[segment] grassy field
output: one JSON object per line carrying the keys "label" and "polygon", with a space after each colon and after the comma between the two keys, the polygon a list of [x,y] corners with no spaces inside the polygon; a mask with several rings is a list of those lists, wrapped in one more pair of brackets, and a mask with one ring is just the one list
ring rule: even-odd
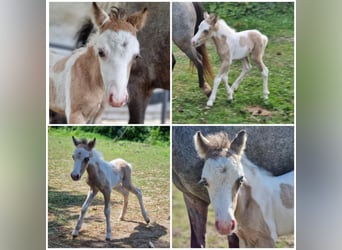
{"label": "grassy field", "polygon": [[[176,64],[173,71],[172,90],[172,122],[178,124],[234,124],[238,123],[245,124],[292,124],[294,121],[294,26],[293,13],[273,14],[271,13],[262,17],[255,17],[251,14],[240,18],[229,17],[224,17],[225,21],[232,27],[239,31],[247,29],[257,29],[269,37],[269,41],[265,51],[264,61],[269,70],[269,100],[265,101],[262,97],[262,78],[259,71],[254,63],[252,63],[252,70],[241,83],[238,89],[234,94],[234,101],[228,101],[223,83],[219,87],[216,100],[213,107],[208,110],[206,106],[207,98],[198,87],[198,81],[196,69],[191,70],[188,58],[173,43],[172,50],[176,60]],[[218,56],[213,42],[210,40],[207,44],[211,63],[213,67],[214,75],[218,72],[220,65],[220,60]],[[239,75],[242,67],[240,61],[235,61],[231,66],[229,74],[229,84],[231,85]]]}
{"label": "grassy field", "polygon": [[74,247],[148,247],[149,240],[157,247],[170,247],[170,203],[169,199],[170,189],[169,180],[170,176],[169,155],[169,145],[154,145],[124,141],[115,142],[109,138],[94,134],[85,133],[81,135],[76,134],[76,137],[97,138],[97,149],[103,156],[108,161],[119,157],[125,159],[133,165],[132,182],[142,190],[145,207],[149,214],[151,221],[147,226],[141,214],[138,201],[134,195],[130,194],[128,209],[125,222],[118,219],[122,206],[122,196],[116,192],[112,192],[111,211],[112,241],[105,241],[105,217],[103,211],[103,197],[100,192],[88,210],[78,238],[72,240],[71,233],[75,225],[88,190],[85,173],[81,180],[77,182],[71,180],[70,174],[73,166],[73,161],[71,157],[74,147],[72,143],[70,132],[53,130],[49,129],[48,140],[48,246],[65,248]]}
{"label": "grassy field", "polygon": [[[172,187],[172,247],[177,248],[190,248],[190,229],[188,217],[182,194],[173,184]],[[215,215],[211,205],[209,205],[208,218],[207,222],[206,245],[207,248],[228,248],[227,237],[223,236],[217,233],[214,223],[215,221]],[[293,234],[289,236],[281,237],[277,242],[277,248],[294,248],[294,239]]]}

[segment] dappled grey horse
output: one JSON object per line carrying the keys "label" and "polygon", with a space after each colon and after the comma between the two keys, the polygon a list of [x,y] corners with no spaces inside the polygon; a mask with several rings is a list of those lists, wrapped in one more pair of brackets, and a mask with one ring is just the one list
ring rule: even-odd
{"label": "dappled grey horse", "polygon": [[[280,175],[293,170],[294,164],[294,132],[292,126],[271,126],[264,127],[256,126],[227,126],[229,127],[215,126],[206,127],[200,126],[175,126],[172,132],[172,179],[174,184],[183,194],[189,217],[191,228],[191,247],[205,247],[205,238],[208,207],[210,201],[207,190],[203,186],[198,183],[200,181],[204,160],[198,157],[194,146],[193,137],[197,131],[201,131],[205,135],[216,132],[224,131],[230,135],[234,135],[244,128],[249,135],[245,152],[248,158],[255,164],[263,167],[271,172],[275,175]],[[238,247],[236,236],[232,235],[228,237],[230,247]]]}
{"label": "dappled grey horse", "polygon": [[[196,48],[191,44],[191,39],[196,32],[199,24],[203,19],[203,7],[201,3],[181,2],[172,2],[172,37],[173,41],[177,46],[180,49],[186,54],[193,63],[197,69],[199,82],[199,86],[205,94],[209,97],[211,93],[211,88],[207,81],[211,81],[213,78],[212,68],[210,64],[209,59],[206,48],[204,44]],[[173,67],[176,62],[176,60],[173,55]]]}

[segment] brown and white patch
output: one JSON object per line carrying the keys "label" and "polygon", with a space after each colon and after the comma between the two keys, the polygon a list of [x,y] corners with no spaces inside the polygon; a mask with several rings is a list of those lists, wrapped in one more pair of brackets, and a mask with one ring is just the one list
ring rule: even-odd
{"label": "brown and white patch", "polygon": [[290,209],[294,208],[294,190],[293,186],[289,185],[290,184],[281,183],[280,186],[280,198],[282,202],[282,203],[286,208]]}

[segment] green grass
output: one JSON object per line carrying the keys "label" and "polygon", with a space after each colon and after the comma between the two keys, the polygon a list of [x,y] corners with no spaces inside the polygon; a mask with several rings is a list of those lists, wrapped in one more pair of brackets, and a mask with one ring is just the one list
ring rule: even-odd
{"label": "green grass", "polygon": [[[74,148],[71,137],[75,133],[65,130],[56,130],[49,128],[48,137],[48,231],[50,247],[87,247],[91,246],[108,247],[135,247],[135,243],[125,244],[117,241],[102,243],[106,245],[97,245],[99,240],[104,240],[104,232],[103,197],[100,193],[94,200],[86,215],[83,238],[87,238],[87,234],[97,240],[89,238],[85,241],[73,241],[71,237],[72,230],[76,223],[82,205],[86,197],[89,188],[86,182],[86,172],[79,182],[72,181],[70,175],[73,165],[72,155]],[[142,190],[145,206],[151,218],[150,228],[144,226],[140,231],[145,233],[159,231],[158,235],[151,236],[150,241],[156,242],[161,236],[169,234],[168,230],[169,224],[168,220],[170,204],[170,184],[169,145],[155,145],[125,141],[116,141],[94,133],[84,133],[81,135],[77,133],[76,137],[97,138],[96,149],[101,152],[104,158],[109,161],[116,158],[123,158],[133,165],[132,178],[133,184]],[[138,206],[138,201],[131,193],[126,218],[143,222]],[[113,191],[111,203],[111,218],[115,220],[121,211],[122,203],[122,197]],[[119,231],[115,231],[117,227],[125,228],[125,222],[116,222],[112,224],[113,235],[118,237]],[[165,238],[162,246],[167,245]],[[130,237],[134,242],[134,237]]]}
{"label": "green grass", "polygon": [[[277,14],[270,14],[261,19],[250,16],[232,20],[226,19],[227,23],[239,31],[246,27],[258,29],[269,37],[269,41],[265,51],[264,61],[269,70],[269,77],[268,81],[270,93],[269,100],[265,101],[262,96],[262,78],[255,64],[252,63],[253,68],[241,83],[238,89],[234,94],[234,101],[228,101],[223,83],[221,83],[217,93],[216,101],[211,109],[206,108],[207,97],[201,91],[198,87],[198,80],[196,70],[191,71],[189,64],[189,59],[173,44],[172,49],[176,59],[176,64],[173,71],[172,114],[173,123],[184,124],[251,124],[294,124],[294,35],[293,12],[281,15]],[[213,67],[214,75],[218,72],[220,65],[220,61],[213,42],[209,41],[207,45],[211,63]],[[231,85],[241,72],[241,63],[237,61],[231,65],[229,73],[229,84]],[[271,116],[254,115],[246,109],[251,106],[254,107],[258,106],[262,109],[271,112]]]}

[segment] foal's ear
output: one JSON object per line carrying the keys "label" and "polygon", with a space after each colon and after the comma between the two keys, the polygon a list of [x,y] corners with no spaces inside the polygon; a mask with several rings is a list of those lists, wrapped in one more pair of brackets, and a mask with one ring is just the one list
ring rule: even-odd
{"label": "foal's ear", "polygon": [[205,138],[199,130],[194,136],[194,142],[195,148],[200,158],[205,158],[209,147],[210,143],[206,137]]}
{"label": "foal's ear", "polygon": [[211,14],[209,17],[209,21],[211,25],[215,25],[216,24],[218,20],[218,16],[214,14]]}
{"label": "foal's ear", "polygon": [[94,140],[88,142],[88,146],[91,151],[95,146],[96,142],[96,138],[92,139]]}
{"label": "foal's ear", "polygon": [[247,139],[247,134],[245,130],[241,130],[236,136],[233,140],[230,146],[230,149],[236,153],[236,154],[241,155],[243,152],[245,148]]}
{"label": "foal's ear", "polygon": [[78,140],[73,136],[72,137],[73,142],[76,147],[79,145],[80,141]]}
{"label": "foal's ear", "polygon": [[92,5],[92,6],[95,22],[98,27],[99,27],[103,26],[106,22],[110,21],[110,19],[108,15],[105,11],[98,7],[98,6],[94,1]]}
{"label": "foal's ear", "polygon": [[210,18],[209,17],[209,16],[208,12],[204,12],[203,15],[204,19]]}
{"label": "foal's ear", "polygon": [[146,7],[141,11],[139,11],[134,13],[127,18],[127,22],[131,23],[136,29],[138,31],[143,28],[146,22],[148,12]]}

